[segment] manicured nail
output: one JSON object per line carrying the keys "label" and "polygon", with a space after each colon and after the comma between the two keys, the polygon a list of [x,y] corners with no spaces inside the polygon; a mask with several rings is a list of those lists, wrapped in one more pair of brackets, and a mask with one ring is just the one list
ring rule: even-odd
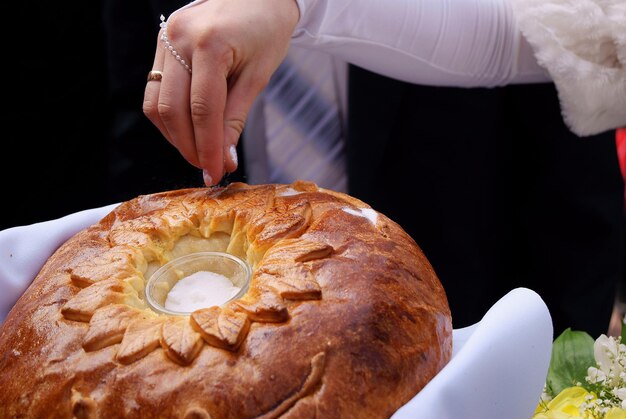
{"label": "manicured nail", "polygon": [[212,177],[211,177],[206,169],[203,169],[203,178],[206,186],[212,186],[213,184],[213,182]]}
{"label": "manicured nail", "polygon": [[229,148],[229,154],[230,152],[231,161],[236,165],[234,166],[238,166],[238,158],[236,149],[235,145],[231,144]]}

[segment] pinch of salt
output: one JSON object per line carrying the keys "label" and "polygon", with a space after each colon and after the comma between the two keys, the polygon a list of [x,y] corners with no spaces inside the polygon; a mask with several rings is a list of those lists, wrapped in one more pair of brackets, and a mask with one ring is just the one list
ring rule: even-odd
{"label": "pinch of salt", "polygon": [[165,301],[165,308],[169,310],[183,312],[192,312],[198,309],[221,305],[232,298],[239,292],[241,288],[234,285],[227,277],[213,272],[205,271],[200,271],[181,279],[174,285],[168,294]]}

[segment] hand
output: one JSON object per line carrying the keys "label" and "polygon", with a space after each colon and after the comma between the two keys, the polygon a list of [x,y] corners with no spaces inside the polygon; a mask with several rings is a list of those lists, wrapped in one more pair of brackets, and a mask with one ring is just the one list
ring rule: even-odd
{"label": "hand", "polygon": [[233,172],[237,167],[236,145],[244,126],[249,108],[286,55],[291,37],[299,18],[299,10],[294,0],[207,0],[194,3],[175,12],[167,21],[167,38],[180,57],[191,66],[191,73],[166,49],[160,33],[152,70],[162,70],[162,81],[147,81],[143,105],[144,113],[191,164],[203,170],[206,186],[214,185],[228,172]]}

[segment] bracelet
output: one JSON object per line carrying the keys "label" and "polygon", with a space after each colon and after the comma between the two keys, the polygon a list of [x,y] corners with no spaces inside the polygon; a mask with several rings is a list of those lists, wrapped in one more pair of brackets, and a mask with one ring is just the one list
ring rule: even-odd
{"label": "bracelet", "polygon": [[189,64],[181,57],[170,42],[167,35],[167,22],[163,14],[159,17],[161,21],[160,26],[162,28],[161,41],[163,41],[167,50],[174,56],[177,61],[181,63],[188,72],[191,73],[191,68]]}

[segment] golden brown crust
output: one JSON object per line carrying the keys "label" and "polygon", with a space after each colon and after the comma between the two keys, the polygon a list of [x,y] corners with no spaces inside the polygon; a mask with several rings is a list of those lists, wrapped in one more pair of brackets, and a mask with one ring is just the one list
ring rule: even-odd
{"label": "golden brown crust", "polygon": [[[444,289],[418,246],[397,224],[353,197],[317,188],[313,183],[297,182],[291,185],[251,186],[239,183],[223,188],[196,188],[142,196],[121,205],[98,223],[68,240],[50,259],[10,313],[0,333],[0,417],[169,417],[192,418],[313,417],[382,417],[389,416],[418,392],[447,362],[451,355],[451,318]],[[143,301],[144,280],[159,266],[180,255],[199,250],[222,250],[246,259],[254,269],[249,291],[240,299],[223,306],[199,310],[187,317],[169,317],[152,312]]]}

